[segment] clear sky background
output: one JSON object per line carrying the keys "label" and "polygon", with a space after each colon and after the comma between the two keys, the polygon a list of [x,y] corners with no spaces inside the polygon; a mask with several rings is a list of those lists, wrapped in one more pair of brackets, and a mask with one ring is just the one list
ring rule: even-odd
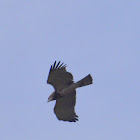
{"label": "clear sky background", "polygon": [[[10,0],[2,0],[0,3],[0,139],[3,140],[80,140],[140,140],[140,1],[138,0],[74,0]],[[63,62],[67,64],[67,70],[73,74],[75,82],[79,80],[90,73],[93,77],[94,83],[93,85],[77,89],[77,97],[76,112],[79,117],[79,122],[73,123],[58,121],[53,111],[55,102],[47,103],[47,98],[54,90],[52,86],[46,84],[46,82],[50,66],[55,60]]]}

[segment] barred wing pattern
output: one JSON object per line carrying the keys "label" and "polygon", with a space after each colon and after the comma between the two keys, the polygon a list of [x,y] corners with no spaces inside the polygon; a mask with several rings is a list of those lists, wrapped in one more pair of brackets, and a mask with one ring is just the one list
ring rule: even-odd
{"label": "barred wing pattern", "polygon": [[73,83],[73,78],[72,74],[66,71],[66,65],[60,64],[60,60],[57,64],[56,66],[56,60],[52,66],[51,64],[51,66],[48,77],[47,83],[52,85],[56,91],[58,91],[64,88]]}
{"label": "barred wing pattern", "polygon": [[75,89],[72,93],[68,94],[61,98],[56,100],[55,109],[54,107],[54,112],[59,120],[67,121],[71,122],[75,122],[78,121],[78,117],[75,112],[76,96],[76,92]]}

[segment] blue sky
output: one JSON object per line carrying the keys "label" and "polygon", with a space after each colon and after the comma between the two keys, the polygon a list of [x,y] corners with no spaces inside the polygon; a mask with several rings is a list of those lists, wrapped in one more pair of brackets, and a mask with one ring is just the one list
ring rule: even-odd
{"label": "blue sky", "polygon": [[[120,0],[115,1],[109,0],[72,0],[68,1],[62,0],[54,0],[50,1],[46,0],[32,0],[28,1],[6,0],[0,2],[0,63],[1,67],[0,72],[0,133],[0,140],[53,140],[57,139],[64,140],[78,139],[83,140],[140,140],[140,86],[140,22],[140,1]],[[79,116],[79,122],[73,123],[58,121],[53,111],[55,102],[47,103],[47,98],[54,90],[52,86],[46,84],[46,82],[50,66],[55,60],[67,63],[67,70],[73,74],[75,82],[79,80],[90,73],[93,77],[94,83],[93,85],[77,89],[77,97],[76,112]]]}

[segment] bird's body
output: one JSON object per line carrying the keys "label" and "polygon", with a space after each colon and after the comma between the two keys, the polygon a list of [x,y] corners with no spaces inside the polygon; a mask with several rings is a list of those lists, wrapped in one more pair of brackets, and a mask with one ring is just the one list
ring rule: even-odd
{"label": "bird's body", "polygon": [[72,122],[76,122],[78,119],[78,117],[75,112],[76,94],[76,88],[84,86],[91,84],[92,84],[92,78],[90,74],[81,80],[75,83],[74,83],[72,74],[66,71],[66,65],[60,64],[60,60],[56,66],[56,60],[54,64],[54,65],[51,66],[48,78],[47,83],[53,85],[55,91],[49,96],[48,101],[56,100],[56,103],[54,108],[54,112],[59,120],[67,121]]}

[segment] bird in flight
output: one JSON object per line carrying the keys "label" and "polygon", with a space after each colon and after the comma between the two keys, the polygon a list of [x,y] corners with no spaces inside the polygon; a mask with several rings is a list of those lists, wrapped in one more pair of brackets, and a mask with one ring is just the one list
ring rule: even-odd
{"label": "bird in flight", "polygon": [[53,65],[51,65],[48,77],[47,83],[52,85],[54,87],[55,91],[49,96],[48,101],[48,102],[51,101],[56,100],[56,103],[54,108],[54,112],[59,120],[67,121],[71,122],[75,122],[78,121],[78,117],[75,112],[76,96],[76,88],[77,88],[89,85],[93,83],[92,81],[93,81],[91,76],[90,74],[88,75],[84,78],[77,82],[75,82],[74,83],[72,74],[66,71],[66,65],[65,65],[59,61],[57,64],[56,60]]}

